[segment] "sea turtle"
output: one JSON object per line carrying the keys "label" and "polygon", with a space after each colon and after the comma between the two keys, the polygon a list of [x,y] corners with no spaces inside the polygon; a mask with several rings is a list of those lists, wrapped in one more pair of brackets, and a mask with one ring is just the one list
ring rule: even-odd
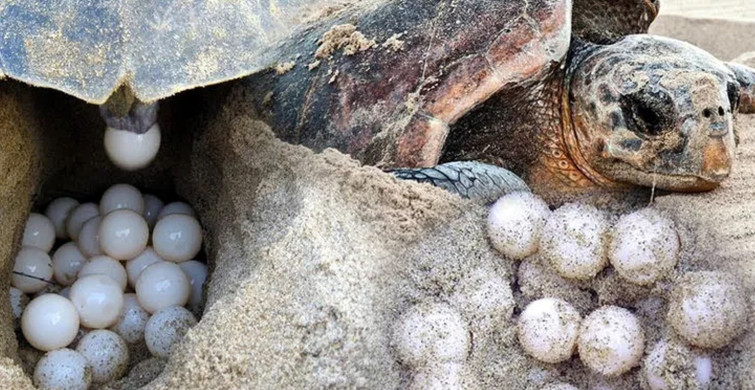
{"label": "sea turtle", "polygon": [[56,88],[92,103],[103,104],[102,116],[111,127],[142,134],[157,120],[155,102],[180,91],[245,76],[237,85],[247,90],[250,103],[281,139],[320,150],[331,146],[405,178],[432,182],[469,196],[525,186],[500,166],[520,174],[536,191],[550,198],[639,185],[684,191],[713,189],[730,172],[735,138],[731,123],[735,111],[755,111],[755,71],[746,67],[724,64],[701,50],[681,42],[643,34],[658,12],[658,0],[573,0],[552,0],[284,0],[227,2],[195,0],[57,2],[0,0],[0,73],[39,86]]}

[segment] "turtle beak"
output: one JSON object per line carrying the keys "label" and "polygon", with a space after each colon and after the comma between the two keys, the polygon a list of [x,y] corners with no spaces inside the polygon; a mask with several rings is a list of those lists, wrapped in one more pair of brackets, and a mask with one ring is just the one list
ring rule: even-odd
{"label": "turtle beak", "polygon": [[703,150],[703,158],[702,163],[701,176],[712,181],[719,182],[727,178],[731,173],[733,157],[731,148],[726,145],[723,138],[712,138],[705,146]]}

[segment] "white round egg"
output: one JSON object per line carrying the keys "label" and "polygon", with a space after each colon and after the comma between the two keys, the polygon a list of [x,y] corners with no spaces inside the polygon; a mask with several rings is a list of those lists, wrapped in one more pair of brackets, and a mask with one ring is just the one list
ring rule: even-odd
{"label": "white round egg", "polygon": [[161,358],[168,358],[176,345],[181,341],[190,328],[196,325],[197,321],[192,313],[183,307],[175,306],[171,306],[162,309],[153,314],[146,323],[144,334],[146,344],[150,352],[155,356]]}
{"label": "white round egg", "polygon": [[530,303],[521,314],[518,321],[517,331],[520,344],[527,354],[538,360],[548,363],[556,363],[567,360],[571,357],[574,351],[578,335],[581,318],[578,311],[567,302],[556,298],[543,298]]}
{"label": "white round egg", "polygon": [[78,235],[84,224],[88,220],[99,215],[99,206],[94,203],[85,203],[79,205],[71,211],[66,221],[66,230],[69,237],[75,241],[78,239]]}
{"label": "white round egg", "polygon": [[124,294],[124,305],[120,315],[116,324],[111,327],[111,330],[117,333],[128,343],[136,343],[144,339],[144,332],[146,324],[150,317],[150,314],[142,308],[137,299],[136,295],[132,293]]}
{"label": "white round egg", "polygon": [[188,278],[183,271],[177,264],[169,262],[159,262],[151,265],[144,269],[137,280],[135,289],[139,302],[144,309],[151,313],[154,313],[163,308],[171,306],[184,306],[188,301],[191,291]]}
{"label": "white round egg", "polygon": [[550,264],[562,277],[582,280],[592,278],[607,265],[606,244],[609,224],[605,215],[595,207],[578,203],[572,203],[565,205],[553,212],[543,228],[540,245],[540,251]]}
{"label": "white round egg", "polygon": [[159,125],[155,124],[143,134],[139,134],[125,130],[120,130],[109,127],[105,129],[104,145],[107,155],[114,164],[120,168],[127,171],[132,171],[144,168],[150,164],[156,156],[161,144],[161,134]]}
{"label": "white round egg", "polygon": [[147,267],[157,262],[165,261],[154,251],[153,247],[147,247],[143,252],[134,258],[126,262],[126,269],[128,277],[128,282],[131,287],[136,287],[136,282],[142,271]]}
{"label": "white round egg", "polygon": [[164,203],[157,197],[153,195],[149,194],[144,194],[143,197],[144,206],[144,210],[142,214],[148,224],[150,228],[153,228],[157,221],[159,213],[160,213],[164,205]]}
{"label": "white round egg", "polygon": [[17,288],[25,293],[34,293],[42,290],[53,280],[53,273],[52,260],[46,252],[36,247],[31,247],[23,246],[16,256],[11,281],[12,286]]}
{"label": "white round egg", "polygon": [[667,390],[693,388],[705,389],[709,387],[712,375],[712,364],[709,356],[696,353],[686,346],[674,341],[663,339],[655,344],[647,353],[643,361],[642,368],[643,381],[650,390]]}
{"label": "white round egg", "polygon": [[189,260],[191,261],[182,262],[178,264],[184,272],[189,280],[189,283],[191,287],[191,291],[188,305],[193,309],[197,310],[201,308],[203,301],[203,287],[208,273],[206,265],[196,260]]}
{"label": "white round egg", "polygon": [[610,262],[622,278],[639,285],[650,285],[671,272],[678,259],[680,247],[680,241],[673,222],[655,209],[646,208],[621,217],[612,230],[608,254]]}
{"label": "white round egg", "polygon": [[400,361],[405,365],[416,368],[437,363],[445,363],[462,362],[466,359],[469,349],[469,334],[466,324],[458,312],[446,304],[436,303],[423,303],[413,306],[398,319],[393,332],[393,343],[398,353]]}
{"label": "white round egg", "polygon": [[68,242],[57,249],[52,256],[52,264],[54,277],[57,282],[64,286],[69,286],[74,283],[79,272],[86,262],[86,258],[77,245],[73,242]]}
{"label": "white round egg", "polygon": [[123,209],[129,209],[139,214],[143,213],[145,208],[144,199],[140,191],[132,185],[120,183],[122,184],[116,184],[108,188],[103,194],[99,203],[100,215],[106,215],[112,211]]}
{"label": "white round egg", "polygon": [[68,239],[69,237],[66,228],[66,221],[71,212],[79,205],[78,201],[69,197],[61,197],[55,199],[49,203],[45,211],[45,215],[50,219],[54,226],[57,239]]}
{"label": "white round egg", "polygon": [[152,242],[154,250],[165,260],[175,262],[181,262],[189,260],[195,257],[200,252],[202,241],[202,230],[198,221],[192,216],[181,214],[173,214],[164,217],[157,222],[152,235]]}
{"label": "white round egg", "polygon": [[123,338],[114,332],[102,329],[98,329],[90,332],[81,339],[76,347],[76,351],[83,355],[92,367],[92,378],[94,383],[105,383],[120,378],[125,374],[128,367],[129,357],[128,347]]}
{"label": "white round egg", "polygon": [[180,214],[196,217],[196,215],[194,211],[190,205],[184,202],[177,201],[169,203],[163,207],[158,214],[157,221],[169,215]]}
{"label": "white round egg", "polygon": [[116,322],[123,306],[123,291],[120,285],[108,276],[97,274],[95,275],[90,275],[79,278],[72,286],[70,292],[70,298],[78,313],[83,326],[96,329],[109,327]]}
{"label": "white round egg", "polygon": [[64,348],[48,352],[40,359],[35,368],[33,376],[34,384],[39,390],[88,390],[92,381],[92,367],[83,355],[71,349]]}
{"label": "white round egg", "polygon": [[106,215],[103,219],[100,226],[99,235],[100,246],[107,255],[118,260],[126,260],[134,258],[142,252],[146,247],[149,240],[149,228],[145,220],[140,214],[128,209],[122,209],[113,211]]}
{"label": "white round egg", "polygon": [[728,344],[747,328],[748,305],[745,290],[737,278],[730,274],[722,272],[706,271],[689,272],[682,276],[673,289],[670,295],[668,308],[667,321],[678,335],[688,343],[701,348],[719,348]]}
{"label": "white round egg", "polygon": [[35,348],[42,351],[49,351],[64,347],[71,343],[75,337],[79,327],[79,317],[73,304],[67,298],[54,294],[45,294],[30,301],[22,315],[21,322],[22,333],[27,341]]}
{"label": "white round egg", "polygon": [[55,227],[50,219],[44,215],[36,213],[31,213],[28,218],[25,225],[22,242],[22,246],[27,246],[36,247],[46,252],[50,252],[55,242],[56,234]]}
{"label": "white round egg", "polygon": [[85,256],[89,257],[101,255],[104,253],[99,242],[99,231],[102,219],[102,216],[97,216],[90,219],[84,223],[79,233],[77,244],[80,250]]}
{"label": "white round egg", "polygon": [[580,358],[585,365],[595,372],[608,376],[615,376],[623,374],[638,364],[644,350],[644,333],[638,320],[632,313],[623,308],[615,306],[603,306],[594,311],[583,320],[577,344]]}
{"label": "white round egg", "polygon": [[118,283],[118,284],[124,292],[127,285],[127,274],[125,269],[120,262],[108,256],[94,256],[85,264],[79,272],[78,277],[81,278],[90,275],[101,274],[109,277]]}
{"label": "white round egg", "polygon": [[18,328],[20,325],[20,320],[23,313],[30,300],[29,297],[20,290],[14,287],[10,287],[9,294],[10,297],[11,311],[13,315],[14,324],[14,328]]}
{"label": "white round egg", "polygon": [[539,243],[542,230],[551,212],[546,203],[540,197],[528,192],[515,192],[504,196],[494,203],[489,212],[487,220],[487,233],[493,247],[503,255],[512,259],[519,260],[538,252]]}

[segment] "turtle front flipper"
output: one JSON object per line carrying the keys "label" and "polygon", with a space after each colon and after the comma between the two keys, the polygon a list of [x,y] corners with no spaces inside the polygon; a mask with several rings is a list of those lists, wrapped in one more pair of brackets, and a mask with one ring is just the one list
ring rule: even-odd
{"label": "turtle front flipper", "polygon": [[443,0],[396,0],[368,9],[353,8],[287,42],[277,55],[285,63],[303,53],[315,53],[311,58],[304,57],[292,68],[288,66],[246,78],[244,85],[256,111],[284,141],[304,145],[316,151],[331,147],[350,154],[365,163],[388,169],[398,167],[429,167],[438,163],[451,124],[502,89],[531,84],[540,79],[565,57],[570,39],[569,19],[571,2],[567,0]]}
{"label": "turtle front flipper", "polygon": [[511,171],[497,166],[471,161],[456,161],[442,164],[428,168],[409,168],[390,170],[397,178],[424,183],[428,183],[456,194],[462,197],[487,203],[493,202],[505,194],[517,191],[531,191],[526,183]]}
{"label": "turtle front flipper", "polygon": [[660,0],[573,0],[573,36],[586,41],[597,43],[612,43],[627,35],[647,33],[649,27],[658,14],[660,7]]}

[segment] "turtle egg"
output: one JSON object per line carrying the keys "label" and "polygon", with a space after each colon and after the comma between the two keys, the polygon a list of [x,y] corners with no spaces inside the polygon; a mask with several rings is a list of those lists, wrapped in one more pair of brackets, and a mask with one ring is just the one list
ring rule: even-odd
{"label": "turtle egg", "polygon": [[86,258],[77,245],[73,242],[69,242],[64,244],[55,251],[52,257],[53,274],[56,281],[64,286],[69,286],[74,283],[79,272],[86,262]]}
{"label": "turtle egg", "polygon": [[747,302],[745,290],[734,276],[723,272],[701,271],[703,272],[689,272],[682,276],[670,293],[667,320],[676,333],[687,342],[695,346],[703,348],[719,348],[728,344],[746,328],[747,320]]}
{"label": "turtle egg", "polygon": [[547,385],[544,387],[539,390],[580,390],[574,386],[570,384],[561,382],[562,383],[555,383]]}
{"label": "turtle egg", "polygon": [[99,229],[101,224],[102,218],[101,216],[96,216],[85,222],[80,231],[77,243],[80,250],[85,256],[90,257],[104,254],[103,253],[99,241]]}
{"label": "turtle egg", "polygon": [[567,302],[556,298],[543,298],[530,303],[521,314],[518,321],[518,339],[523,349],[531,356],[541,361],[549,363],[556,363],[570,359],[574,351],[578,335],[581,318],[576,309]]}
{"label": "turtle egg", "polygon": [[695,388],[708,388],[711,380],[712,366],[710,357],[696,353],[686,346],[670,340],[660,340],[648,352],[643,362],[642,373],[644,381],[650,390],[665,390]]}
{"label": "turtle egg", "polygon": [[114,164],[123,170],[130,171],[141,169],[149,165],[156,156],[161,144],[161,134],[159,126],[155,124],[144,133],[140,134],[125,130],[120,130],[109,127],[106,128],[104,139],[104,144],[107,155]]}
{"label": "turtle egg", "polygon": [[54,294],[46,294],[32,300],[27,306],[21,318],[21,329],[26,340],[35,348],[42,351],[48,351],[64,347],[71,343],[75,337],[79,327],[79,317],[75,307],[67,298]]}
{"label": "turtle egg", "polygon": [[63,389],[70,390],[86,390],[90,387],[92,379],[92,368],[86,358],[78,352],[70,349],[65,348],[48,352],[41,358],[37,364],[33,375],[34,385],[41,390]]}
{"label": "turtle egg", "polygon": [[12,286],[17,288],[25,293],[34,293],[42,290],[51,282],[53,275],[52,261],[48,254],[44,251],[36,247],[23,246],[16,256],[11,281]]}
{"label": "turtle egg", "polygon": [[202,241],[202,230],[198,221],[192,216],[180,214],[172,214],[164,217],[157,222],[152,235],[152,241],[154,250],[165,260],[175,262],[181,262],[189,260],[195,257],[200,252]]}
{"label": "turtle egg", "polygon": [[188,215],[194,217],[195,217],[195,213],[189,204],[182,202],[178,201],[176,202],[172,202],[164,206],[160,211],[158,215],[157,220],[159,220],[169,215],[180,214]]}
{"label": "turtle egg", "polygon": [[534,194],[527,192],[515,192],[504,196],[494,203],[489,212],[487,220],[487,228],[488,236],[493,247],[503,255],[510,258],[520,260],[537,252],[542,229],[546,222],[551,212],[546,203]]}
{"label": "turtle egg", "polygon": [[175,305],[182,306],[186,304],[190,295],[190,288],[189,281],[183,270],[176,263],[164,262],[158,262],[144,269],[137,280],[135,288],[138,300],[144,309],[151,313],[154,313],[163,308]]}
{"label": "turtle egg", "polygon": [[144,330],[150,315],[147,311],[142,308],[138,302],[136,295],[132,293],[124,294],[124,305],[120,315],[116,324],[111,327],[111,330],[117,333],[128,343],[136,343],[144,339]]}
{"label": "turtle egg", "polygon": [[85,222],[94,217],[99,215],[99,208],[97,204],[93,203],[83,203],[72,210],[66,221],[66,227],[69,237],[73,240],[77,240],[79,233]]}
{"label": "turtle egg", "polygon": [[92,367],[92,378],[94,383],[105,383],[119,378],[124,375],[128,367],[129,358],[129,354],[127,345],[123,338],[114,332],[102,329],[98,329],[90,332],[81,339],[76,347],[76,351],[83,355]]}
{"label": "turtle egg", "polygon": [[154,356],[162,358],[168,358],[176,344],[181,341],[190,328],[196,325],[197,321],[192,313],[183,307],[177,306],[172,306],[163,308],[152,315],[147,322],[144,331],[144,336],[147,347]]}
{"label": "turtle egg", "polygon": [[9,293],[10,299],[11,309],[13,316],[14,322],[14,326],[16,329],[20,325],[19,322],[24,311],[29,302],[29,297],[20,290],[14,287],[10,287]]}
{"label": "turtle egg", "polygon": [[191,291],[188,305],[193,309],[200,309],[202,304],[203,296],[202,298],[203,286],[207,276],[207,265],[195,260],[191,260],[184,262],[178,264],[186,275],[189,280]]}
{"label": "turtle egg", "polygon": [[22,246],[30,246],[39,248],[48,253],[52,248],[55,242],[56,234],[55,227],[49,218],[41,214],[35,213],[31,213],[26,222],[23,235]]}
{"label": "turtle egg", "polygon": [[595,372],[608,376],[615,376],[625,373],[638,364],[644,350],[644,334],[639,322],[635,316],[626,309],[615,306],[604,306],[594,311],[583,320],[577,343],[580,358],[582,362]]}
{"label": "turtle egg", "polygon": [[107,276],[116,282],[124,291],[127,285],[127,274],[125,269],[120,262],[108,256],[94,256],[80,269],[78,276],[80,278],[90,275],[99,274]]}
{"label": "turtle egg", "polygon": [[152,229],[157,221],[158,216],[164,205],[162,201],[157,197],[153,195],[149,194],[144,194],[143,197],[144,206],[144,210],[142,214],[151,229]]}
{"label": "turtle egg", "polygon": [[605,246],[609,225],[604,213],[592,206],[575,203],[571,203],[563,206],[551,214],[543,229],[540,244],[540,251],[553,267],[562,277],[576,279],[588,279],[593,277],[607,265]]}
{"label": "turtle egg", "polygon": [[676,263],[679,255],[680,243],[673,222],[654,209],[647,208],[630,214],[622,216],[612,230],[608,256],[611,263],[621,277],[635,284],[646,285],[654,283],[672,270]]}
{"label": "turtle egg", "polygon": [[70,292],[70,298],[76,309],[79,314],[82,325],[91,328],[105,328],[114,324],[117,320],[123,306],[123,291],[119,284],[108,276],[97,274],[95,275],[90,275],[79,278],[72,286]]}
{"label": "turtle egg", "polygon": [[99,232],[100,246],[107,255],[118,260],[125,260],[134,258],[138,255],[146,248],[149,238],[149,228],[143,217],[139,214],[131,210],[125,209],[113,211],[105,216],[101,223]]}
{"label": "turtle egg", "polygon": [[126,269],[128,278],[128,282],[131,287],[135,287],[139,276],[143,270],[154,263],[164,261],[151,247],[147,247],[143,252],[133,259],[126,262]]}
{"label": "turtle egg", "polygon": [[405,365],[416,368],[428,365],[432,363],[442,363],[463,362],[467,356],[470,342],[467,327],[459,313],[446,304],[432,303],[430,304],[419,304],[412,307],[400,317],[394,329],[393,336],[393,341],[400,359]]}
{"label": "turtle egg", "polygon": [[49,203],[45,211],[45,214],[54,225],[56,236],[59,239],[65,239],[69,238],[66,228],[66,221],[72,210],[78,206],[79,202],[73,198],[65,197],[61,197],[55,199]]}
{"label": "turtle egg", "polygon": [[102,196],[99,205],[101,215],[106,215],[112,211],[122,209],[129,209],[141,214],[143,213],[145,208],[144,199],[140,191],[132,185],[126,184],[115,184],[106,190]]}

